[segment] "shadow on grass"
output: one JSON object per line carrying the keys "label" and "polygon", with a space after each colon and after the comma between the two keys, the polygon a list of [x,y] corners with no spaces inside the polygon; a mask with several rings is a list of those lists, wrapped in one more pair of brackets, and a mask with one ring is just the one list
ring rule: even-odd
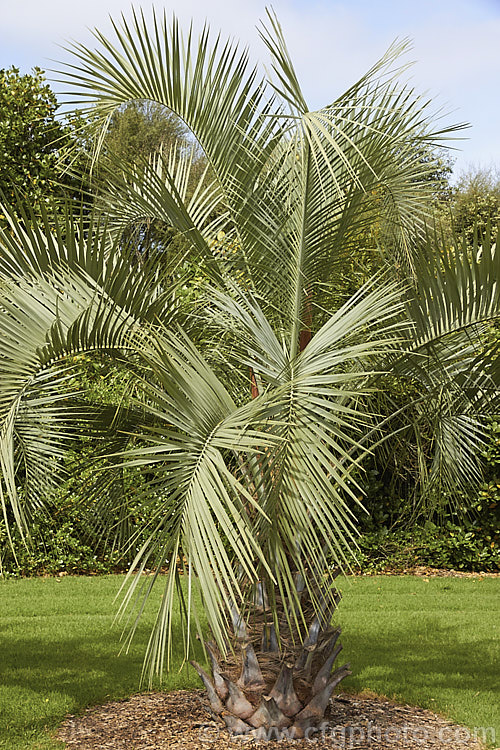
{"label": "shadow on grass", "polygon": [[434,625],[430,634],[427,626],[420,630],[415,628],[410,635],[407,631],[371,633],[359,632],[355,635],[349,632],[348,627],[344,627],[344,654],[348,653],[355,671],[360,671],[372,667],[383,667],[385,681],[398,685],[403,681],[407,685],[413,684],[417,687],[421,687],[423,681],[430,680],[432,684],[445,686],[453,689],[476,688],[480,682],[481,689],[498,690],[500,683],[498,663],[493,660],[493,654],[499,650],[498,641],[494,636],[469,643],[456,641],[457,631],[456,627]]}
{"label": "shadow on grass", "polygon": [[[59,724],[67,713],[79,712],[87,706],[124,698],[140,690],[140,678],[149,629],[139,628],[129,653],[120,653],[119,633],[115,630],[66,636],[53,634],[50,640],[42,641],[35,631],[32,637],[18,637],[2,633],[2,657],[0,661],[0,747],[10,748],[38,746],[27,741],[28,737],[37,737]],[[178,645],[173,657],[171,670],[161,684],[156,679],[153,689],[199,688],[199,679],[191,666],[183,665],[183,639],[180,627],[175,629],[173,643]],[[201,644],[195,643],[196,658],[203,662]]]}
{"label": "shadow on grass", "polygon": [[355,692],[367,688],[382,695],[443,713],[449,718],[470,728],[487,727],[494,730],[496,737],[500,737],[500,708],[498,699],[500,686],[498,663],[498,642],[494,636],[462,640],[458,626],[426,622],[410,631],[394,627],[376,632],[350,632],[347,625],[344,631],[344,659],[350,661],[354,675],[341,684],[346,690]]}
{"label": "shadow on grass", "polygon": [[[78,580],[74,586],[70,581],[60,587],[47,582],[13,587],[5,589],[5,602],[0,631],[2,645],[0,663],[0,746],[9,750],[40,747],[46,728],[52,729],[69,713],[79,712],[86,706],[123,698],[138,691],[144,653],[155,613],[148,613],[139,626],[129,652],[120,654],[119,628],[111,628],[112,616],[104,615],[105,601],[97,596],[91,602],[90,595],[98,584]],[[467,596],[464,605],[457,599],[441,600],[441,592],[432,599],[387,598],[372,582],[360,583],[351,604],[339,613],[343,629],[344,661],[350,661],[355,675],[341,685],[353,690],[369,688],[376,692],[449,713],[456,720],[469,726],[494,726],[500,737],[500,716],[495,705],[498,693],[498,646],[494,634],[496,616],[493,606],[483,612],[478,590],[475,601]],[[173,638],[174,650],[171,670],[164,679],[162,689],[195,688],[200,686],[197,675],[189,666],[179,670],[183,662],[183,635],[177,618],[174,622]],[[43,590],[46,594],[42,610],[34,605],[34,593]],[[113,589],[114,581],[103,581],[103,593]],[[196,659],[203,660],[201,646],[195,642]],[[385,609],[378,609],[382,600]]]}
{"label": "shadow on grass", "polygon": [[[36,635],[31,638],[3,637],[0,682],[4,687],[16,686],[45,696],[50,693],[65,693],[76,707],[111,696],[116,697],[138,691],[144,651],[148,630],[142,627],[137,633],[129,653],[118,654],[120,646],[117,631],[61,638],[42,645]],[[434,689],[497,691],[499,686],[498,664],[494,663],[492,655],[498,647],[494,638],[475,641],[472,646],[455,642],[456,629],[434,625],[431,636],[436,642],[430,644],[428,628],[421,628],[426,640],[419,640],[420,632],[415,628],[410,643],[407,631],[380,634],[378,638],[373,634],[364,632],[353,634],[344,628],[344,659],[350,659],[354,674],[348,682],[354,687],[362,687],[365,672],[370,675],[370,682],[392,687],[392,692],[397,693],[403,686],[418,693],[426,682]],[[162,684],[164,689],[199,686],[195,671],[186,666],[179,672],[183,659],[181,628],[175,628],[172,641],[178,645],[171,667]],[[204,661],[201,645],[195,641],[196,660]],[[158,681],[153,687],[161,687]]]}

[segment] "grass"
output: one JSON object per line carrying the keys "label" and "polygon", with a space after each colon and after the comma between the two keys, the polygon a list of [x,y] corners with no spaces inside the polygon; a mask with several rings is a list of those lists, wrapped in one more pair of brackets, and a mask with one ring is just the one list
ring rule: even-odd
{"label": "grass", "polygon": [[[50,732],[66,714],[80,711],[86,706],[124,697],[138,691],[143,654],[161,592],[159,588],[154,594],[129,652],[119,655],[121,627],[112,627],[116,606],[113,601],[122,578],[117,576],[77,577],[8,580],[0,583],[0,747],[10,750],[33,749],[52,750],[63,746],[50,739]],[[167,689],[198,686],[198,678],[190,667],[179,673],[182,658],[180,647],[166,682]],[[180,635],[176,642],[183,643]]]}
{"label": "grass", "polygon": [[344,654],[352,664],[353,676],[341,684],[353,690],[369,689],[379,694],[431,709],[473,729],[477,727],[490,728],[486,735],[491,745],[500,740],[499,669],[500,654],[499,625],[500,578],[433,578],[377,576],[348,579],[342,585],[344,600],[339,616],[343,631]]}
{"label": "grass", "polygon": [[[493,727],[500,738],[500,715],[495,692],[498,688],[498,606],[500,579],[429,579],[378,576],[343,580],[341,585],[344,597],[339,616],[343,628],[344,658],[351,661],[354,675],[342,684],[349,690],[365,689],[436,710],[469,727]],[[143,652],[161,593],[159,588],[147,610],[130,651],[118,656],[120,628],[113,627],[114,599],[121,579],[117,576],[10,580],[0,581],[0,748],[11,750],[54,750],[61,747],[50,735],[66,714],[81,711],[85,706],[125,697],[137,691]],[[197,676],[189,666],[182,669],[181,633],[175,640],[179,645],[171,672],[163,685],[167,689],[198,687]]]}

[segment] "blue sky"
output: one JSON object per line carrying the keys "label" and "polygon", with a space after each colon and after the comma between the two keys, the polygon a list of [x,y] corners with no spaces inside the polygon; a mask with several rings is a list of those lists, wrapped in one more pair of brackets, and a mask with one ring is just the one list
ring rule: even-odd
{"label": "blue sky", "polygon": [[[273,4],[283,27],[291,53],[311,108],[319,107],[337,96],[379,58],[395,38],[411,37],[414,47],[405,59],[416,63],[406,75],[418,91],[427,92],[435,101],[435,107],[449,113],[441,123],[469,122],[472,127],[462,135],[468,139],[454,144],[460,150],[456,155],[456,173],[472,164],[487,167],[495,163],[500,168],[500,0],[366,0],[306,2],[302,0],[274,0]],[[15,65],[27,73],[34,65],[47,69],[54,66],[51,60],[63,60],[69,57],[59,46],[70,40],[90,42],[89,27],[109,31],[109,15],[116,17],[130,9],[130,3],[123,0],[87,0],[76,3],[60,0],[2,0],[0,38],[0,68]],[[185,24],[194,18],[200,27],[206,18],[213,27],[248,44],[255,59],[266,63],[266,57],[255,28],[260,18],[264,18],[264,3],[252,0],[180,0],[165,5],[168,12],[174,11]]]}

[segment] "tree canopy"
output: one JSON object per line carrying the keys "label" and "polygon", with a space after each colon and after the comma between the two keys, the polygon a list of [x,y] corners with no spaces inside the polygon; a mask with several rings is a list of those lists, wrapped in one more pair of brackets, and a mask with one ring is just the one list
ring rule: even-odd
{"label": "tree canopy", "polygon": [[129,163],[139,160],[146,160],[161,149],[168,153],[170,149],[174,149],[189,146],[186,138],[187,128],[175,115],[160,104],[148,101],[140,102],[135,101],[126,103],[117,109],[111,116],[103,144],[105,152],[109,150],[119,159]]}
{"label": "tree canopy", "polygon": [[490,238],[496,234],[497,228],[500,224],[500,172],[493,167],[488,169],[479,167],[471,167],[460,175],[453,194],[453,214],[456,231],[465,238],[468,244],[472,245],[475,239],[480,245],[483,241],[488,230],[490,234]]}
{"label": "tree canopy", "polygon": [[54,192],[57,175],[57,163],[62,150],[67,146],[69,135],[69,127],[56,117],[59,104],[54,93],[46,82],[43,71],[39,68],[34,68],[32,73],[21,75],[16,67],[0,70],[0,189],[7,198],[13,198],[16,189],[31,202],[38,202]]}

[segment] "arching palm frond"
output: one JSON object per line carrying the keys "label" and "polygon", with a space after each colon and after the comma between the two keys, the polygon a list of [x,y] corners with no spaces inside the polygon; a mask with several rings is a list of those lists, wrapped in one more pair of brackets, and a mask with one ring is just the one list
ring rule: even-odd
{"label": "arching palm frond", "polygon": [[[222,384],[187,337],[164,332],[143,355],[154,373],[154,383],[145,381],[145,414],[153,419],[142,424],[137,434],[137,445],[124,453],[120,458],[126,466],[146,467],[149,479],[146,491],[164,499],[164,505],[156,518],[150,535],[137,555],[132,567],[141,570],[154,564],[157,574],[163,565],[168,568],[165,596],[148,652],[151,673],[159,671],[171,646],[171,620],[179,572],[183,568],[189,580],[187,595],[190,600],[195,586],[200,588],[207,617],[217,642],[223,647],[227,630],[225,615],[231,602],[243,602],[237,572],[238,564],[248,580],[257,580],[257,565],[262,565],[272,577],[272,573],[254,533],[251,515],[266,513],[258,505],[239,474],[235,457],[242,453],[251,456],[276,443],[276,438],[252,425],[253,405],[237,408]],[[135,578],[124,601],[126,607],[141,579]],[[196,612],[193,601],[189,609]]]}
{"label": "arching palm frond", "polygon": [[[104,445],[108,461],[112,460],[110,453],[131,437],[149,446],[129,451],[126,463],[117,453],[114,464],[152,467],[160,463],[161,491],[166,511],[152,537],[144,546],[136,561],[144,567],[151,555],[166,559],[171,551],[174,560],[169,587],[175,585],[177,555],[191,566],[196,579],[202,582],[208,618],[218,640],[222,644],[223,604],[241,598],[232,564],[237,559],[251,578],[256,561],[266,564],[247,518],[247,504],[254,505],[252,497],[230,470],[220,452],[255,451],[255,444],[265,446],[271,441],[268,433],[247,432],[250,417],[246,411],[238,412],[228,393],[187,338],[168,333],[164,327],[174,313],[166,306],[172,295],[154,287],[155,276],[147,269],[125,264],[119,246],[100,232],[100,239],[108,253],[108,266],[99,281],[87,274],[84,267],[85,253],[69,262],[67,249],[60,248],[61,259],[50,255],[52,241],[41,233],[20,232],[17,238],[4,234],[11,259],[21,258],[26,248],[39,261],[31,273],[4,275],[0,292],[0,454],[4,513],[8,498],[19,525],[24,523],[23,502],[17,497],[15,467],[16,443],[27,460],[30,486],[37,489],[36,501],[41,503],[52,485],[46,464],[48,455],[53,466],[84,428],[94,439],[100,431],[117,430],[118,443]],[[143,372],[145,399],[127,413],[114,418],[99,406],[84,409],[69,377],[79,354],[106,353],[111,360],[135,362],[138,383]],[[86,224],[86,237],[92,257],[93,226]],[[158,629],[161,645],[160,662],[169,629]],[[99,514],[98,523],[105,522],[105,514]],[[149,492],[159,489],[153,481]],[[74,239],[76,227],[68,236]],[[149,292],[136,295],[141,288]]]}
{"label": "arching palm frond", "polygon": [[277,121],[268,115],[275,113],[271,102],[267,99],[262,81],[258,81],[256,69],[250,67],[247,52],[241,52],[235,44],[223,42],[219,36],[212,40],[208,27],[204,28],[196,44],[192,29],[184,37],[175,18],[169,24],[165,12],[160,19],[154,12],[149,25],[142,12],[134,13],[130,24],[123,17],[121,26],[115,25],[116,41],[112,43],[96,30],[95,36],[102,49],[94,51],[82,45],[75,45],[70,49],[75,56],[75,64],[67,67],[64,78],[79,101],[86,100],[92,108],[106,116],[123,103],[136,100],[151,100],[163,105],[183,119],[199,143],[223,191],[231,195],[230,210],[235,222],[251,191],[249,187],[258,177],[272,148]]}
{"label": "arching palm frond", "polygon": [[[280,597],[291,617],[302,618],[300,603],[296,603],[293,576],[300,570],[311,592],[321,590],[321,578],[331,559],[345,566],[345,551],[355,546],[356,529],[351,506],[358,503],[359,492],[353,475],[368,447],[363,442],[369,419],[359,408],[359,404],[372,389],[373,365],[382,354],[397,351],[406,334],[406,323],[401,327],[402,300],[399,286],[387,283],[375,288],[371,284],[330,318],[301,353],[294,358],[278,339],[255,299],[233,285],[232,294],[216,292],[212,302],[221,337],[226,329],[231,332],[231,351],[235,364],[253,369],[261,392],[253,403],[263,416],[275,422],[271,433],[280,439],[275,450],[264,452],[257,464],[245,459],[264,516],[257,518],[258,533],[278,582]],[[317,577],[311,569],[310,549],[317,555]]]}
{"label": "arching palm frond", "polygon": [[273,55],[273,67],[280,81],[277,92],[295,103],[292,107],[296,125],[295,149],[290,151],[297,177],[286,185],[297,194],[289,198],[292,209],[288,242],[291,247],[280,268],[280,283],[290,283],[289,301],[293,322],[293,349],[300,325],[307,325],[309,300],[317,284],[331,281],[348,256],[358,245],[360,236],[369,229],[390,230],[391,242],[383,244],[402,266],[415,275],[415,258],[431,196],[432,182],[428,180],[429,166],[422,158],[432,144],[437,144],[460,126],[433,132],[429,122],[429,103],[398,82],[401,70],[394,70],[394,64],[407,47],[406,43],[393,45],[384,57],[350,89],[331,104],[316,112],[308,111],[277,20],[270,14],[271,28],[262,35]]}
{"label": "arching palm frond", "polygon": [[[255,70],[249,70],[246,54],[238,55],[237,49],[216,39],[210,48],[210,35],[205,28],[196,49],[191,30],[184,41],[175,19],[169,28],[166,20],[153,17],[149,26],[142,14],[134,14],[132,22],[116,26],[116,45],[95,32],[103,51],[93,51],[80,45],[75,47],[79,73],[70,68],[71,82],[80,98],[87,99],[104,113],[127,101],[147,98],[168,107],[187,123],[203,148],[218,185],[220,198],[227,214],[225,231],[236,236],[241,273],[248,284],[266,298],[279,300],[279,308],[289,330],[290,346],[294,351],[313,286],[329,281],[355,246],[356,238],[384,216],[383,222],[390,228],[391,244],[407,266],[414,270],[413,237],[428,198],[425,180],[430,166],[422,161],[422,150],[446,137],[453,128],[434,134],[428,124],[427,103],[399,85],[394,64],[407,45],[395,45],[360,81],[330,105],[317,112],[308,111],[278,23],[272,13],[262,35],[272,55],[274,72],[277,76],[276,95],[284,104],[274,104],[267,96],[265,82],[256,83]],[[182,231],[189,232],[187,217],[171,185],[166,192],[135,197],[149,217],[175,214]],[[291,116],[285,116],[285,103],[291,106]]]}
{"label": "arching palm frond", "polygon": [[433,496],[432,503],[439,503],[444,495],[450,502],[458,490],[464,492],[476,483],[481,476],[480,452],[485,446],[485,419],[499,412],[500,359],[497,345],[488,345],[489,324],[500,317],[500,300],[498,281],[500,274],[500,260],[495,246],[486,243],[479,254],[457,245],[451,254],[443,245],[431,246],[430,239],[423,256],[428,260],[419,264],[418,283],[408,290],[406,309],[409,336],[400,354],[384,365],[388,371],[414,392],[414,398],[394,411],[394,404],[386,406],[386,414],[395,414],[388,422],[389,428],[397,422],[404,436],[415,445],[418,454],[417,471],[419,481],[414,502]]}
{"label": "arching palm frond", "polygon": [[112,228],[123,234],[148,221],[158,221],[167,226],[173,227],[186,241],[186,252],[176,261],[179,266],[185,257],[195,255],[203,259],[216,278],[219,274],[214,266],[209,238],[216,236],[219,230],[226,227],[227,217],[222,201],[223,195],[217,181],[209,178],[210,168],[206,167],[199,176],[193,188],[191,184],[192,154],[180,154],[173,150],[168,154],[158,153],[143,164],[125,165],[118,161],[102,191],[99,202],[101,208],[106,214]]}

